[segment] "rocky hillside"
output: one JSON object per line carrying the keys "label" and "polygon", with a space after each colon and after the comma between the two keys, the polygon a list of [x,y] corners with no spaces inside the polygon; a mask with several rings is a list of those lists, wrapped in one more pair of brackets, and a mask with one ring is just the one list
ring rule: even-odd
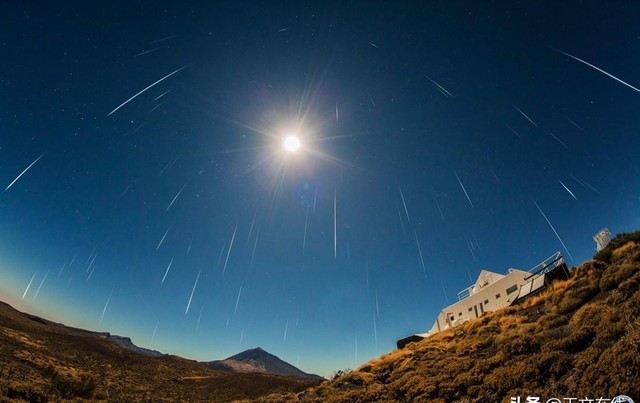
{"label": "rocky hillside", "polygon": [[251,399],[275,392],[297,392],[318,384],[320,380],[252,373],[234,374],[213,370],[198,362],[168,355],[157,356],[156,352],[138,348],[127,338],[72,328],[18,311],[6,304],[0,302],[0,402],[15,401],[43,402],[52,401],[72,401],[171,402],[180,401],[201,402],[231,401],[241,399]]}
{"label": "rocky hillside", "polygon": [[509,402],[511,397],[539,396],[543,402],[550,398],[609,398],[624,394],[640,402],[640,232],[620,235],[606,248],[589,261],[574,269],[570,280],[555,283],[551,288],[517,306],[506,308],[418,342],[367,363],[356,370],[299,393],[272,395],[257,400],[263,402],[300,401],[305,402],[501,402]]}

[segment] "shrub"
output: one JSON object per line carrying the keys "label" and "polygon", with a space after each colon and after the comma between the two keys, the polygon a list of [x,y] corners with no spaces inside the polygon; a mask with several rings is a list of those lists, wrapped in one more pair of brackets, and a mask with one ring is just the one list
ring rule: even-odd
{"label": "shrub", "polygon": [[558,314],[554,312],[550,313],[550,314],[543,316],[540,320],[539,324],[545,329],[553,329],[565,325],[568,321],[567,317]]}
{"label": "shrub", "polygon": [[482,359],[476,363],[472,371],[474,375],[484,375],[490,372],[494,369],[504,364],[505,357],[503,352],[499,352],[485,359]]}
{"label": "shrub", "polygon": [[28,386],[24,385],[12,385],[7,388],[6,393],[6,397],[13,400],[26,401],[32,403],[44,403],[48,401],[47,396],[35,390]]}
{"label": "shrub", "polygon": [[556,293],[557,298],[551,298],[548,300],[553,301],[559,299],[554,307],[558,314],[566,314],[574,311],[597,295],[599,291],[597,280],[595,278],[597,274],[595,269],[589,271],[587,274],[588,278],[584,278],[567,288],[564,292]]}
{"label": "shrub", "polygon": [[562,351],[545,351],[531,357],[531,362],[537,366],[539,372],[545,376],[548,374],[557,379],[561,378],[565,373],[571,369],[572,365],[572,359],[570,354]]}
{"label": "shrub", "polygon": [[556,307],[557,312],[561,314],[569,313],[579,308],[582,304],[582,300],[573,296],[564,297]]}
{"label": "shrub", "polygon": [[506,357],[512,357],[518,355],[526,354],[530,354],[538,351],[540,346],[538,340],[531,335],[525,335],[513,337],[504,342],[500,347],[500,348],[504,353]]}
{"label": "shrub", "polygon": [[595,363],[596,363],[603,352],[603,349],[598,348],[595,346],[591,346],[580,354],[576,359],[574,364],[576,369],[582,372]]}
{"label": "shrub", "polygon": [[537,368],[527,363],[519,362],[512,365],[498,368],[484,378],[484,383],[485,387],[490,389],[494,393],[492,401],[498,401],[508,395],[508,392],[514,389],[525,386],[526,384],[536,380],[538,373]]}
{"label": "shrub", "polygon": [[488,335],[481,336],[477,335],[478,339],[477,343],[475,347],[478,349],[484,349],[494,344],[496,337],[490,334]]}
{"label": "shrub", "polygon": [[63,399],[71,399],[78,398],[89,399],[93,397],[96,387],[96,383],[94,379],[87,375],[83,375],[77,380],[73,378],[64,376],[57,372],[52,366],[48,366],[42,373],[50,380],[52,390],[56,391]]}
{"label": "shrub", "polygon": [[582,327],[566,336],[558,340],[549,341],[542,347],[542,351],[550,351],[563,350],[572,353],[576,353],[587,348],[593,339],[594,333],[592,329],[586,327]]}
{"label": "shrub", "polygon": [[633,262],[624,262],[620,264],[611,265],[608,269],[604,271],[600,280],[599,285],[602,290],[609,290],[614,288],[640,270],[640,264]]}
{"label": "shrub", "polygon": [[[631,300],[640,299],[638,292],[640,289],[640,269],[634,275],[620,284],[614,293],[611,294],[607,299],[607,304],[613,306],[617,306]],[[635,315],[640,317],[640,304],[630,304],[631,307],[635,307]]]}
{"label": "shrub", "polygon": [[336,371],[334,371],[333,375],[331,378],[332,381],[334,381],[343,376],[351,373],[352,371],[352,370],[348,368],[344,370],[340,369]]}
{"label": "shrub", "polygon": [[630,253],[636,248],[638,244],[634,241],[630,241],[619,247],[612,252],[612,256],[614,259],[619,259],[620,257],[624,257],[625,254]]}
{"label": "shrub", "polygon": [[372,368],[372,365],[370,364],[366,364],[364,365],[358,369],[358,371],[363,372],[371,372]]}
{"label": "shrub", "polygon": [[[579,387],[584,393],[593,394],[597,393],[613,395],[621,393],[624,393],[630,396],[640,396],[640,383],[638,383],[638,374],[637,369],[640,368],[640,333],[630,334],[620,339],[613,347],[606,350],[599,356],[597,362],[585,369],[580,379],[580,383]],[[615,377],[610,375],[615,373]]]}

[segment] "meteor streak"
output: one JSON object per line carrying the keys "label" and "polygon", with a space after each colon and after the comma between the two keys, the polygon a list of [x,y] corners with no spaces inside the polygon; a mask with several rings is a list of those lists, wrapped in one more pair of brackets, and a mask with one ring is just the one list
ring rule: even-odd
{"label": "meteor streak", "polygon": [[161,282],[161,286],[163,284],[170,269],[172,265],[174,258],[172,258],[166,270]]}
{"label": "meteor streak", "polygon": [[253,250],[252,253],[251,264],[252,266],[254,261],[257,245],[259,237],[259,230],[256,234],[256,238],[255,238]]}
{"label": "meteor streak", "polygon": [[159,249],[167,235],[171,227],[169,227],[164,234],[157,246],[156,250],[160,250]]}
{"label": "meteor streak", "polygon": [[222,275],[224,276],[227,266],[230,254],[232,248],[236,233],[238,225],[236,225],[233,233],[232,237],[227,253],[223,269]]}
{"label": "meteor streak", "polygon": [[575,175],[570,174],[571,177],[582,186],[586,188],[588,188],[599,194],[601,193],[587,182],[581,179],[574,176]]}
{"label": "meteor streak", "polygon": [[143,55],[148,54],[157,50],[159,48],[154,48],[149,50],[143,51],[133,56],[134,57],[138,57]]}
{"label": "meteor streak", "polygon": [[127,193],[131,186],[131,184],[129,184],[121,194],[119,198],[119,199],[123,199],[121,198]]}
{"label": "meteor streak", "polygon": [[170,89],[166,91],[161,94],[152,100],[152,102],[156,101],[157,100],[165,95],[171,91]]}
{"label": "meteor streak", "polygon": [[306,244],[307,229],[308,225],[309,207],[307,207],[304,230],[303,237],[302,253],[304,256]]}
{"label": "meteor streak", "polygon": [[288,328],[288,321],[287,319],[285,326],[284,336],[283,340],[283,344],[287,344],[286,343]]}
{"label": "meteor streak", "polygon": [[567,53],[555,48],[551,48],[554,50],[565,55],[574,59],[598,71],[615,80],[636,91],[636,92],[640,92],[640,89],[637,88],[616,77],[609,73],[583,60],[579,58]]}
{"label": "meteor streak", "polygon": [[112,295],[113,289],[110,293],[108,298],[103,309],[100,320],[99,324],[101,324],[109,303]]}
{"label": "meteor streak", "polygon": [[536,127],[537,127],[537,124],[530,118],[524,112],[514,105],[511,105],[521,114]]}
{"label": "meteor streak", "polygon": [[549,135],[550,135],[564,147],[564,148],[569,149],[565,143],[552,133],[549,133]]}
{"label": "meteor streak", "polygon": [[409,214],[403,193],[401,187],[398,185],[399,192],[401,197],[405,212],[407,219],[408,222],[410,222]]}
{"label": "meteor streak", "polygon": [[108,114],[105,116],[107,117],[111,115],[125,105],[138,96],[154,86],[164,80],[184,69],[189,65],[186,65],[182,67],[167,75],[148,86],[131,97],[113,110]]}
{"label": "meteor streak", "polygon": [[436,85],[442,94],[446,97],[454,97],[451,93],[435,81],[428,76],[426,74],[425,77],[435,85]]}
{"label": "meteor streak", "polygon": [[521,138],[520,134],[514,129],[508,125],[505,126],[510,129],[518,138]]}
{"label": "meteor streak", "polygon": [[165,211],[165,213],[168,212],[168,211],[176,200],[180,195],[186,186],[186,184],[185,184],[176,195],[168,206]]}
{"label": "meteor streak", "polygon": [[151,340],[151,341],[152,346],[155,338],[159,323],[159,321],[157,321],[155,326],[154,329]]}
{"label": "meteor streak", "polygon": [[62,265],[62,266],[59,272],[57,277],[60,277],[61,274],[64,270],[67,264],[68,260]]}
{"label": "meteor streak", "polygon": [[203,310],[203,306],[201,306],[201,307],[198,318],[197,323],[196,330],[200,329],[199,328],[200,323]]}
{"label": "meteor streak", "polygon": [[420,259],[423,270],[423,272],[426,279],[426,269],[424,261],[423,256],[417,235],[417,234],[414,228],[414,233],[417,247],[419,254]]}
{"label": "meteor streak", "polygon": [[237,312],[238,306],[239,305],[239,301],[241,296],[243,285],[244,284],[241,284],[237,297],[237,298],[234,310],[234,316]]}
{"label": "meteor streak", "polygon": [[568,120],[571,124],[577,128],[582,131],[584,131],[584,129],[575,122],[566,116],[564,116],[566,120]]}
{"label": "meteor streak", "polygon": [[403,221],[399,208],[395,208],[397,209],[397,211],[403,234],[404,235],[406,235],[405,227]]}
{"label": "meteor streak", "polygon": [[376,351],[378,347],[377,331],[377,328],[376,317],[374,314],[373,321],[374,339],[375,343]]}
{"label": "meteor streak", "polygon": [[571,258],[572,261],[573,259],[565,244],[552,224],[536,202],[536,201],[532,199],[533,202],[536,207],[542,215],[549,225],[560,242],[570,258]]}
{"label": "meteor streak", "polygon": [[189,254],[192,246],[193,236],[192,236],[189,243],[186,253],[187,257]]}
{"label": "meteor streak", "polygon": [[190,297],[185,311],[185,314],[186,316],[190,307],[195,290],[199,279],[200,273],[201,272],[199,272],[195,281]]}
{"label": "meteor streak", "polygon": [[255,222],[257,214],[257,210],[255,214],[254,212],[254,216],[252,221],[250,227],[249,233],[247,239],[247,245],[249,242],[251,237]]}
{"label": "meteor streak", "polygon": [[161,102],[157,105],[150,109],[148,110],[150,111],[146,113],[150,113],[154,111],[163,105],[167,103],[168,99],[165,99],[165,100]]}
{"label": "meteor streak", "polygon": [[178,160],[179,156],[174,159],[173,159],[166,164],[164,168],[160,171],[159,175],[162,176],[166,169],[167,169],[174,164]]}
{"label": "meteor streak", "polygon": [[45,155],[45,153],[43,153],[36,159],[26,168],[5,188],[5,192],[10,188],[11,188],[13,184],[19,180],[25,173]]}
{"label": "meteor streak", "polygon": [[154,44],[159,43],[165,41],[173,39],[178,37],[178,35],[172,35],[170,36],[155,40],[149,43]]}
{"label": "meteor streak", "polygon": [[466,189],[462,183],[456,172],[454,170],[454,175],[455,175],[464,193],[472,208],[474,208],[474,206],[466,190]]}
{"label": "meteor streak", "polygon": [[577,198],[569,189],[562,181],[559,181],[559,182],[564,188],[573,198],[577,200]]}
{"label": "meteor streak", "polygon": [[47,277],[49,273],[49,271],[47,271],[47,272],[43,278],[37,289],[35,294],[33,298],[33,301],[35,301],[41,288]]}
{"label": "meteor streak", "polygon": [[87,268],[85,272],[90,272],[88,271],[92,268],[95,261],[99,253],[100,252],[96,252]]}

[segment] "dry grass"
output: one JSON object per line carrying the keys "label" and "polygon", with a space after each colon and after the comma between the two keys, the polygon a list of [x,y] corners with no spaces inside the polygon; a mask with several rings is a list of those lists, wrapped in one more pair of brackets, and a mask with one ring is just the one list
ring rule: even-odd
{"label": "dry grass", "polygon": [[631,250],[636,248],[637,247],[637,243],[633,241],[628,242],[622,246],[617,248],[612,251],[612,256],[614,259],[618,259],[625,254],[629,253]]}
{"label": "dry grass", "polygon": [[565,280],[559,280],[554,282],[549,286],[542,292],[524,301],[523,306],[527,308],[540,305],[544,303],[550,294],[552,294],[556,291],[567,287],[572,283],[572,278]]}

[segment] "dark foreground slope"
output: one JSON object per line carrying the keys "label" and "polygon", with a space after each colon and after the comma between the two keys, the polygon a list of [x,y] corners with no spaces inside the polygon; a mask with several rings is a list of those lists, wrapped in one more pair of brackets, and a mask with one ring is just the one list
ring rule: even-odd
{"label": "dark foreground slope", "polygon": [[6,304],[0,302],[0,402],[13,400],[34,402],[57,401],[64,399],[83,399],[132,402],[141,401],[165,402],[174,401],[230,401],[236,399],[251,399],[273,392],[299,392],[310,386],[319,384],[317,380],[261,374],[231,374],[213,370],[200,363],[174,356],[149,356],[149,350],[142,354],[133,350],[128,342],[122,348],[122,339],[112,340],[110,335],[71,328],[17,311]]}
{"label": "dark foreground slope", "polygon": [[555,284],[553,288],[521,305],[490,314],[376,359],[349,373],[298,394],[272,395],[258,400],[262,402],[291,401],[316,402],[378,402],[382,401],[405,402],[425,401],[434,402],[508,402],[519,395],[524,403],[527,396],[539,396],[542,402],[554,397],[562,400],[566,398],[611,398],[623,394],[640,402],[640,232],[618,236],[607,249],[597,254],[594,259],[574,269],[572,279]]}

